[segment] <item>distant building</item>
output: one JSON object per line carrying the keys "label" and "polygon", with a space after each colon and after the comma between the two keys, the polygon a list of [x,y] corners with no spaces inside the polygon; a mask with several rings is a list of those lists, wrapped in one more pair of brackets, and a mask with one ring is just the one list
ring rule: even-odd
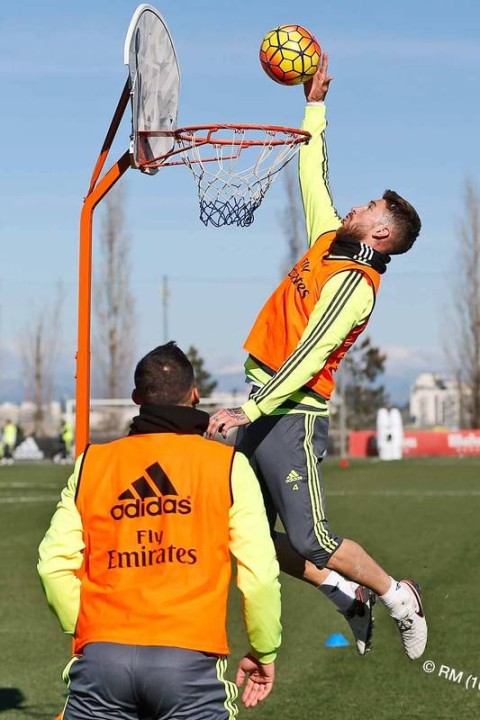
{"label": "distant building", "polygon": [[450,429],[455,429],[460,427],[464,424],[465,412],[469,404],[470,393],[468,387],[458,384],[455,380],[444,378],[441,374],[429,373],[423,373],[417,377],[410,394],[410,412],[414,425],[419,428],[436,427],[444,427]]}

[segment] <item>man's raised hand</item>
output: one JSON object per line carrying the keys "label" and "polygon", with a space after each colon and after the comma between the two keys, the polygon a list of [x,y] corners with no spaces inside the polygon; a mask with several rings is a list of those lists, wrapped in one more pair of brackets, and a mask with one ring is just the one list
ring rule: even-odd
{"label": "man's raised hand", "polygon": [[311,79],[304,83],[304,91],[307,102],[320,102],[324,100],[328,92],[330,83],[333,78],[328,75],[328,52],[323,52],[315,74]]}

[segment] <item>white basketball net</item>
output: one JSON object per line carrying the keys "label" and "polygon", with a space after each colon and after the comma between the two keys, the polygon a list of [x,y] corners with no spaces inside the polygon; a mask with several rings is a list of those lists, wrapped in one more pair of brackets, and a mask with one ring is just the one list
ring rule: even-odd
{"label": "white basketball net", "polygon": [[282,128],[268,128],[260,126],[223,126],[208,133],[203,129],[186,128],[178,133],[176,138],[183,162],[188,166],[196,180],[200,205],[200,218],[205,225],[211,224],[217,227],[236,224],[241,227],[248,227],[253,221],[255,212],[260,205],[267,191],[279,172],[295,156],[302,142],[309,140],[309,134],[294,129]]}

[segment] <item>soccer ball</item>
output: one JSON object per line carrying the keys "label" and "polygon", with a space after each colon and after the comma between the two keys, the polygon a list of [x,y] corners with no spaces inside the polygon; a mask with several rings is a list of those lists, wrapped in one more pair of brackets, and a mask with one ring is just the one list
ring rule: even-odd
{"label": "soccer ball", "polygon": [[298,25],[282,25],[266,33],[262,42],[259,55],[261,64],[267,75],[276,82],[286,85],[295,85],[307,82],[315,73],[320,59],[321,49],[317,40],[305,29]]}

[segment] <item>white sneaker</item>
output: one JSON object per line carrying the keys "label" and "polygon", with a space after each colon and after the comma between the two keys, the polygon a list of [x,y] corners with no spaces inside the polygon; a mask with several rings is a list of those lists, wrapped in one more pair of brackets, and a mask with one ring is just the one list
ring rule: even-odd
{"label": "white sneaker", "polygon": [[356,597],[349,609],[343,614],[351,629],[354,636],[358,653],[362,656],[371,649],[374,622],[373,613],[373,607],[376,601],[376,596],[374,592],[364,586],[360,586],[355,590]]}
{"label": "white sneaker", "polygon": [[415,581],[404,579],[397,584],[408,591],[408,597],[404,604],[404,613],[402,613],[402,617],[394,618],[401,635],[405,651],[408,657],[413,660],[420,658],[425,650],[427,642],[428,632],[418,584]]}

